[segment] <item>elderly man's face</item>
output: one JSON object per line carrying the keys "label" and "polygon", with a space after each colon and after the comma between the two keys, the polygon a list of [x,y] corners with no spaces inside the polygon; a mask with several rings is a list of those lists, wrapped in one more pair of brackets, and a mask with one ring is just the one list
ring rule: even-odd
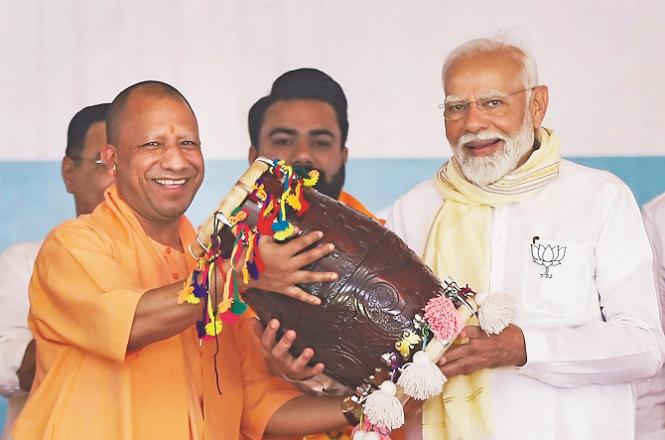
{"label": "elderly man's face", "polygon": [[322,174],[316,189],[333,198],[338,198],[344,182],[345,166],[348,150],[341,145],[341,133],[335,112],[332,106],[326,102],[317,100],[279,100],[267,109],[261,128],[258,149],[253,146],[249,152],[249,160],[252,161],[259,155],[274,159],[282,159],[289,163],[309,169],[316,169]]}
{"label": "elderly man's face", "polygon": [[142,223],[165,224],[178,220],[188,207],[202,182],[204,174],[204,165],[200,144],[197,121],[185,102],[174,97],[149,95],[138,92],[130,96],[120,122],[115,159],[117,163],[116,183],[120,194],[134,210]]}
{"label": "elderly man's face", "polygon": [[498,52],[486,54],[475,55],[462,58],[453,63],[446,72],[444,83],[447,104],[464,101],[471,102],[495,97],[500,98],[505,108],[499,115],[484,112],[475,103],[471,104],[462,119],[445,121],[446,135],[455,156],[460,164],[467,179],[481,186],[493,183],[514,169],[527,159],[533,143],[535,125],[527,99],[531,95],[525,89],[520,63],[514,60],[507,53]]}

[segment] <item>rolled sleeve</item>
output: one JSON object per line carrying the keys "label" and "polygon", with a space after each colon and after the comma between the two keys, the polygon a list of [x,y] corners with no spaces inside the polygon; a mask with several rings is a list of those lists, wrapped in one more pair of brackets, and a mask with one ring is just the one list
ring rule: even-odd
{"label": "rolled sleeve", "polygon": [[120,362],[124,362],[130,332],[138,302],[146,289],[139,287],[113,257],[113,249],[104,249],[108,244],[85,231],[71,230],[65,227],[58,230],[47,238],[35,264],[35,273],[30,284],[31,315],[34,327],[45,339],[69,345],[84,351]]}

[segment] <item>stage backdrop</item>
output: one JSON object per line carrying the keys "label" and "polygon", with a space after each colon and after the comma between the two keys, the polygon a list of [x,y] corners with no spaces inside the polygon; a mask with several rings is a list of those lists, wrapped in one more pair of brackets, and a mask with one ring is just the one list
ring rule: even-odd
{"label": "stage backdrop", "polygon": [[471,2],[435,0],[403,1],[306,0],[258,1],[206,0],[83,1],[75,0],[17,2],[0,0],[0,115],[0,249],[22,240],[40,240],[51,227],[74,214],[73,205],[60,180],[58,160],[64,152],[66,125],[73,114],[83,106],[111,100],[122,88],[140,80],[159,79],[175,85],[189,98],[199,118],[207,165],[207,179],[189,214],[195,223],[203,219],[244,167],[247,147],[246,112],[254,101],[267,92],[273,79],[284,71],[305,66],[321,68],[343,85],[350,103],[349,166],[347,189],[374,210],[382,210],[412,185],[431,176],[449,152],[443,133],[442,116],[437,106],[441,101],[440,68],[447,51],[464,40],[499,33],[510,36],[533,52],[539,64],[540,82],[550,86],[550,107],[545,121],[562,139],[564,156],[588,165],[611,170],[628,182],[641,204],[665,189],[665,148],[661,140],[664,121],[665,88],[660,85],[665,77],[665,28],[661,25],[665,4],[658,0],[557,1],[479,0]]}

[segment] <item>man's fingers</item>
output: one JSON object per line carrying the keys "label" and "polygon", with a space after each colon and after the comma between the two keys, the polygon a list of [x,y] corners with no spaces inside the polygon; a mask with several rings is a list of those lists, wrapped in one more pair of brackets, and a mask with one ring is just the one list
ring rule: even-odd
{"label": "man's fingers", "polygon": [[467,345],[455,345],[446,351],[444,357],[439,360],[438,363],[439,366],[443,366],[447,363],[452,362],[470,355]]}
{"label": "man's fingers", "polygon": [[312,231],[301,236],[293,239],[287,243],[283,244],[283,250],[290,255],[294,255],[313,244],[319,240],[323,237],[323,233],[320,231]]}
{"label": "man's fingers", "polygon": [[301,270],[294,274],[291,280],[293,284],[304,284],[315,283],[330,282],[338,280],[338,274],[334,272],[321,272]]}
{"label": "man's fingers", "polygon": [[326,243],[304,252],[292,258],[292,263],[295,267],[300,268],[319,260],[334,251],[335,247],[332,243]]}
{"label": "man's fingers", "polygon": [[291,357],[289,350],[293,344],[296,337],[296,333],[292,330],[287,330],[284,334],[280,339],[274,346],[272,350],[272,355],[276,358],[287,360]]}
{"label": "man's fingers", "polygon": [[290,367],[292,373],[295,373],[299,375],[305,370],[307,369],[308,364],[314,356],[314,351],[310,348],[305,348],[302,352],[293,362]]}
{"label": "man's fingers", "polygon": [[321,305],[321,300],[317,297],[308,293],[295,285],[291,285],[282,291],[277,293],[285,295],[306,303],[314,305]]}
{"label": "man's fingers", "polygon": [[264,348],[270,352],[276,344],[276,337],[278,329],[280,324],[278,320],[274,319],[268,322],[268,324],[263,331],[260,337],[260,341]]}
{"label": "man's fingers", "polygon": [[480,327],[476,326],[466,326],[461,333],[461,337],[462,336],[466,338],[473,339],[487,338],[488,336]]}
{"label": "man's fingers", "polygon": [[456,360],[447,362],[442,366],[440,368],[441,372],[448,378],[454,377],[455,376],[468,374],[476,370],[468,359],[458,359]]}

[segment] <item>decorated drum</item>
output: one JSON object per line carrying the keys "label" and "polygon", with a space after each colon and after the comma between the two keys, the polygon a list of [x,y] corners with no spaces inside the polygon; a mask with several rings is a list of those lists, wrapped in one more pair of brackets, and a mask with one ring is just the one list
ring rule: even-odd
{"label": "decorated drum", "polygon": [[[307,346],[316,351],[312,363],[325,363],[325,374],[349,387],[361,386],[379,368],[385,367],[385,356],[395,352],[395,344],[409,331],[413,331],[414,317],[421,313],[429,299],[442,294],[443,289],[440,282],[403,241],[376,221],[310,188],[302,188],[310,208],[301,216],[292,216],[289,220],[304,233],[315,230],[323,231],[322,243],[334,243],[335,251],[305,269],[336,272],[340,276],[336,282],[301,285],[302,289],[322,299],[320,305],[311,305],[283,295],[252,289],[245,292],[243,297],[264,324],[274,317],[281,322],[280,334],[289,329],[296,331],[297,337],[291,352],[296,357]],[[249,213],[247,221],[250,226],[255,225],[260,205],[249,197],[240,200],[242,193],[246,195],[251,192],[252,180],[261,180],[268,192],[278,196],[283,188],[279,179],[262,168],[259,161],[257,170],[241,179],[234,190],[236,198],[226,207],[239,206]]]}

